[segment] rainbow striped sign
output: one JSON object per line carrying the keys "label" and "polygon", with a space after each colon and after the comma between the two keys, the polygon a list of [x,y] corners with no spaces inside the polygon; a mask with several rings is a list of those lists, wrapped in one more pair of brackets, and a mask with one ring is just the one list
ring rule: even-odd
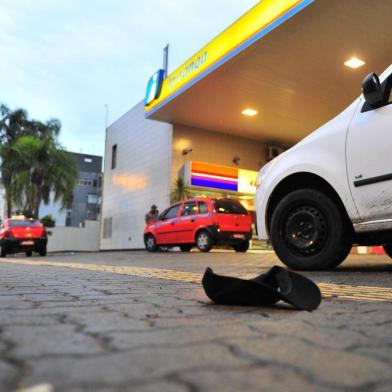
{"label": "rainbow striped sign", "polygon": [[225,190],[238,192],[239,170],[236,168],[227,167],[218,165],[200,162],[191,161],[191,185],[206,188],[213,188]]}

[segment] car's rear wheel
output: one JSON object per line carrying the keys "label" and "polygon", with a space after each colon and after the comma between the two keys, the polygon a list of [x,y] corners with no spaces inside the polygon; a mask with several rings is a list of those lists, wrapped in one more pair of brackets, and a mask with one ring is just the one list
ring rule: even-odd
{"label": "car's rear wheel", "polygon": [[38,252],[41,257],[43,257],[47,255],[47,248],[45,247],[41,249],[38,251]]}
{"label": "car's rear wheel", "polygon": [[31,251],[26,251],[25,253],[26,257],[31,257],[33,252]]}
{"label": "car's rear wheel", "polygon": [[347,219],[333,200],[323,193],[312,189],[304,189],[291,192],[279,202],[272,215],[270,231],[271,240],[274,250],[282,262],[291,268],[299,270],[327,270],[332,269],[339,265],[348,255],[352,246],[352,230]]}
{"label": "car's rear wheel", "polygon": [[207,231],[203,230],[202,230],[197,233],[196,240],[196,244],[198,248],[201,252],[209,252],[213,246],[213,241],[211,236]]}
{"label": "car's rear wheel", "polygon": [[246,240],[238,244],[233,245],[232,248],[237,252],[247,252],[247,251],[249,248],[249,240]]}
{"label": "car's rear wheel", "polygon": [[152,252],[156,252],[158,249],[158,247],[156,243],[155,237],[151,234],[147,234],[145,238],[145,246],[147,250],[147,251]]}
{"label": "car's rear wheel", "polygon": [[193,246],[191,245],[180,245],[180,250],[183,252],[190,252]]}
{"label": "car's rear wheel", "polygon": [[387,244],[383,246],[384,249],[387,255],[392,258],[392,243],[388,244]]}

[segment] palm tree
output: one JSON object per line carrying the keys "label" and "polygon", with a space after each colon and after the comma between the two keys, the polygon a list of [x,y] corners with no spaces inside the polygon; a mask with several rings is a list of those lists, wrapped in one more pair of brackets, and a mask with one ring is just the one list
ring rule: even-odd
{"label": "palm tree", "polygon": [[16,169],[17,161],[15,154],[14,145],[19,137],[26,135],[30,132],[28,125],[28,116],[26,111],[22,109],[18,109],[12,112],[6,105],[0,104],[0,160],[1,158],[0,168],[2,180],[5,189],[7,216],[10,217],[12,212],[12,196],[11,187],[14,177]]}
{"label": "palm tree", "polygon": [[43,133],[43,137],[39,138],[31,136],[26,136],[19,138],[15,144],[15,156],[18,157],[17,174],[12,186],[15,204],[19,206],[28,214],[38,218],[41,202],[49,203],[52,195],[54,201],[60,202],[63,208],[68,206],[72,199],[73,190],[79,178],[79,172],[77,164],[72,155],[63,149],[49,132]]}
{"label": "palm tree", "polygon": [[48,203],[52,195],[55,202],[61,202],[63,207],[67,206],[72,199],[73,190],[78,180],[79,174],[77,164],[73,156],[63,149],[58,142],[61,125],[58,120],[52,119],[44,123],[39,121],[29,120],[26,111],[19,109],[12,111],[4,105],[0,105],[0,156],[1,160],[0,167],[2,179],[6,192],[7,216],[11,216],[13,203],[24,211],[30,216],[38,217],[41,201]]}
{"label": "palm tree", "polygon": [[174,203],[178,201],[190,198],[192,196],[191,192],[185,183],[185,182],[182,177],[178,177],[174,182],[173,187],[173,189],[170,195],[171,202]]}

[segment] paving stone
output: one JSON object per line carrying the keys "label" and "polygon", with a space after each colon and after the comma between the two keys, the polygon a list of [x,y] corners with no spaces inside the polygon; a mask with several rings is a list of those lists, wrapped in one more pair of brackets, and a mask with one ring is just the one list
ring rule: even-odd
{"label": "paving stone", "polygon": [[[337,298],[324,299],[319,309],[313,312],[299,312],[281,304],[274,307],[233,307],[212,305],[199,284],[141,277],[96,271],[39,265],[42,260],[69,263],[101,264],[125,267],[134,266],[203,273],[207,264],[221,274],[244,275],[257,275],[279,261],[273,253],[251,253],[238,255],[233,252],[221,252],[202,255],[198,253],[184,254],[171,252],[166,254],[149,254],[145,252],[116,252],[95,254],[49,255],[46,259],[30,258],[36,265],[0,263],[0,391],[12,391],[21,386],[30,386],[47,382],[54,384],[56,392],[101,391],[232,391],[314,391],[328,392],[332,390],[390,392],[392,384],[391,364],[392,360],[391,302],[348,301]],[[337,271],[306,273],[310,278],[325,283],[390,287],[391,261],[384,257],[354,256]],[[9,260],[24,262],[24,258],[13,257]]]}
{"label": "paving stone", "polygon": [[182,380],[185,380],[196,386],[198,390],[204,390],[208,391],[223,390],[226,392],[251,391],[269,392],[273,391],[308,392],[329,392],[336,391],[336,389],[317,384],[312,380],[294,371],[288,369],[280,368],[273,369],[269,368],[247,367],[237,368],[222,371],[207,370],[201,371],[189,371],[183,372],[180,376]]}
{"label": "paving stone", "polygon": [[274,337],[270,338],[267,336],[263,339],[252,338],[238,340],[233,338],[227,345],[228,350],[236,357],[247,359],[251,363],[262,366],[292,369],[308,378],[316,380],[318,384],[328,387],[359,388],[377,382],[390,381],[392,377],[389,365],[370,357],[338,350],[322,348],[293,338],[283,337]]}
{"label": "paving stone", "polygon": [[11,390],[13,383],[13,382],[18,376],[19,371],[16,367],[11,365],[0,359],[0,390],[3,391],[7,391]]}
{"label": "paving stone", "polygon": [[225,356],[224,365],[229,367],[248,364],[246,360],[232,356],[228,356],[226,348],[211,344],[201,344],[173,347],[167,347],[163,346],[147,346],[133,350],[103,355],[85,356],[77,359],[71,358],[43,358],[34,361],[32,376],[23,378],[24,383],[32,383],[41,380],[47,380],[57,386],[65,387],[76,383],[87,384],[92,380],[96,383],[111,384],[122,384],[133,381],[144,381],[150,378],[158,378],[174,372],[180,372],[184,369],[204,367],[221,368],[219,364]]}
{"label": "paving stone", "polygon": [[15,346],[8,354],[13,357],[19,358],[40,357],[55,355],[86,354],[99,353],[104,350],[98,340],[78,330],[77,326],[73,325],[60,325],[34,326],[20,326],[11,326],[3,328],[2,338],[8,341],[16,342]]}

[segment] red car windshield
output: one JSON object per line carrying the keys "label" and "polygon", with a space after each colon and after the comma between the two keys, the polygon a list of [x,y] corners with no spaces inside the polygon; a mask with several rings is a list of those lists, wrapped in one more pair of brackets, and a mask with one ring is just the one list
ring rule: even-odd
{"label": "red car windshield", "polygon": [[227,200],[216,200],[215,203],[215,207],[216,213],[223,214],[234,214],[247,215],[248,213],[247,211],[239,202]]}
{"label": "red car windshield", "polygon": [[8,222],[10,227],[12,228],[15,227],[37,227],[41,226],[40,222],[35,220],[9,220]]}

